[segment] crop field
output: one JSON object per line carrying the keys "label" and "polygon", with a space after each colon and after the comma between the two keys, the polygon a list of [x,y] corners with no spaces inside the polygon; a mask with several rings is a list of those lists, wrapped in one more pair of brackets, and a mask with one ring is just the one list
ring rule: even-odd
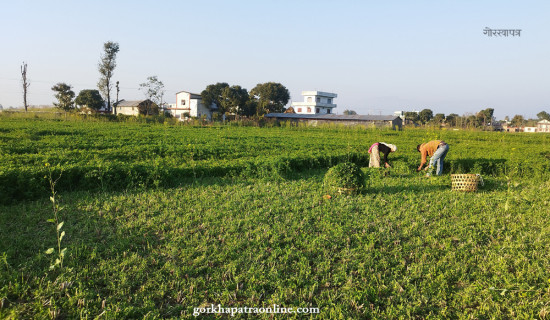
{"label": "crop field", "polygon": [[[235,125],[193,126],[93,121],[69,121],[0,117],[0,318],[15,319],[165,319],[194,318],[196,309],[219,305],[224,308],[318,308],[319,314],[202,314],[197,318],[434,319],[550,319],[550,135],[422,129],[398,131],[334,127],[311,128],[298,126],[243,127]],[[322,182],[327,170],[342,161],[358,164],[366,176],[366,188],[356,195],[329,194]],[[416,170],[421,159],[415,145],[434,139],[444,139],[450,146],[443,176],[427,178]],[[368,169],[368,147],[379,140],[397,145],[397,152],[390,154],[390,169]],[[485,183],[476,193],[451,191],[451,173],[481,173]]]}

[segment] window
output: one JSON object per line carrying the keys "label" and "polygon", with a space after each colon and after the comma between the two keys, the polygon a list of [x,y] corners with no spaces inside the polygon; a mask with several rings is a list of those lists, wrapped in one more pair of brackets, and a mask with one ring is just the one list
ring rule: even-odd
{"label": "window", "polygon": [[316,100],[318,102],[320,102],[321,100],[318,96]]}
{"label": "window", "polygon": [[297,110],[298,112],[302,112],[302,108],[298,108]]}
{"label": "window", "polygon": [[312,102],[312,97],[307,97],[307,102]]}
{"label": "window", "polygon": [[311,113],[311,107],[308,107],[307,110],[308,113]]}
{"label": "window", "polygon": [[320,113],[320,108],[316,108],[316,113]]}
{"label": "window", "polygon": [[181,100],[181,105],[185,105],[186,104],[186,100]]}
{"label": "window", "polygon": [[332,104],[332,100],[330,97],[328,100],[327,98],[327,103],[330,104]]}
{"label": "window", "polygon": [[331,109],[327,109],[327,114],[330,114],[331,113]]}

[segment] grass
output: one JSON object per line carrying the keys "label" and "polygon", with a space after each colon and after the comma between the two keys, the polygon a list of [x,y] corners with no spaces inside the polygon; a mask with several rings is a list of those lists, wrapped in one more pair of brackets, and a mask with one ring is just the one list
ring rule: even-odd
{"label": "grass", "polygon": [[[329,200],[323,190],[323,178],[328,169],[318,168],[236,175],[189,177],[172,186],[135,186],[118,190],[80,190],[59,192],[56,201],[63,208],[58,213],[66,234],[62,243],[67,248],[62,269],[48,270],[52,258],[43,252],[58,244],[50,222],[52,215],[51,203],[46,196],[0,206],[0,318],[83,318],[134,319],[193,318],[193,308],[220,304],[226,307],[246,307],[277,305],[285,307],[318,307],[320,315],[289,315],[284,317],[394,319],[424,318],[491,319],[548,319],[550,312],[550,259],[549,181],[538,175],[484,175],[485,186],[476,193],[451,192],[449,174],[428,179],[414,172],[407,163],[410,154],[390,155],[393,166],[385,177],[382,170],[362,169],[370,173],[366,189],[356,196],[333,194]],[[368,131],[303,130],[289,131],[289,136],[332,134],[363,138]],[[476,139],[496,139],[492,133],[464,134],[462,143],[476,145]],[[393,136],[393,141],[417,139],[424,132]],[[449,152],[450,161],[459,161],[458,151],[459,146]],[[526,136],[529,142],[547,148],[545,141]],[[260,136],[280,132],[277,128],[260,131]],[[490,148],[486,149],[484,159],[491,159]],[[266,319],[271,315],[257,315]]]}

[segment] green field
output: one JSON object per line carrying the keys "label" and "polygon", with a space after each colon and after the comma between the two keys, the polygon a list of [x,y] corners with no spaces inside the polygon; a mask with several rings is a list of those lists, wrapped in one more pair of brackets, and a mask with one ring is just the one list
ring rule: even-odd
{"label": "green field", "polygon": [[[550,319],[550,135],[420,129],[393,131],[333,127],[311,128],[290,126],[244,127],[233,125],[201,127],[138,123],[0,118],[0,318],[119,319],[193,318],[194,308],[215,305],[231,308],[279,306],[289,308],[319,308],[319,314],[238,314],[233,318],[405,319],[414,318],[507,319]],[[357,195],[327,194],[322,182],[327,169],[346,160],[359,164],[367,176],[367,188]],[[444,176],[427,178],[415,171],[420,159],[416,144],[442,138],[450,144]],[[390,156],[391,169],[367,169],[369,145],[380,140],[397,145],[398,151]],[[450,173],[481,173],[486,184],[476,193],[452,192]],[[56,224],[46,221],[55,217],[49,181],[57,179],[55,203],[59,205],[58,219],[65,234],[58,248]],[[62,267],[49,268],[62,248],[67,248]],[[54,247],[54,253],[46,254],[46,249]],[[217,318],[211,314],[200,318]]]}

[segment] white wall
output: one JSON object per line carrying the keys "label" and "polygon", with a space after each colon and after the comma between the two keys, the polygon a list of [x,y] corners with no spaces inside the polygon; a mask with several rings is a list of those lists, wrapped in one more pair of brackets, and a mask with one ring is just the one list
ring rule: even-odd
{"label": "white wall", "polygon": [[135,116],[139,115],[139,107],[128,107],[118,106],[117,109],[117,114],[119,114]]}
{"label": "white wall", "polygon": [[183,120],[183,114],[188,113],[192,117],[200,117],[206,114],[207,119],[211,120],[212,115],[211,111],[202,104],[201,99],[191,98],[191,94],[187,92],[180,92],[176,94],[176,107],[169,110],[173,116],[182,120]]}

